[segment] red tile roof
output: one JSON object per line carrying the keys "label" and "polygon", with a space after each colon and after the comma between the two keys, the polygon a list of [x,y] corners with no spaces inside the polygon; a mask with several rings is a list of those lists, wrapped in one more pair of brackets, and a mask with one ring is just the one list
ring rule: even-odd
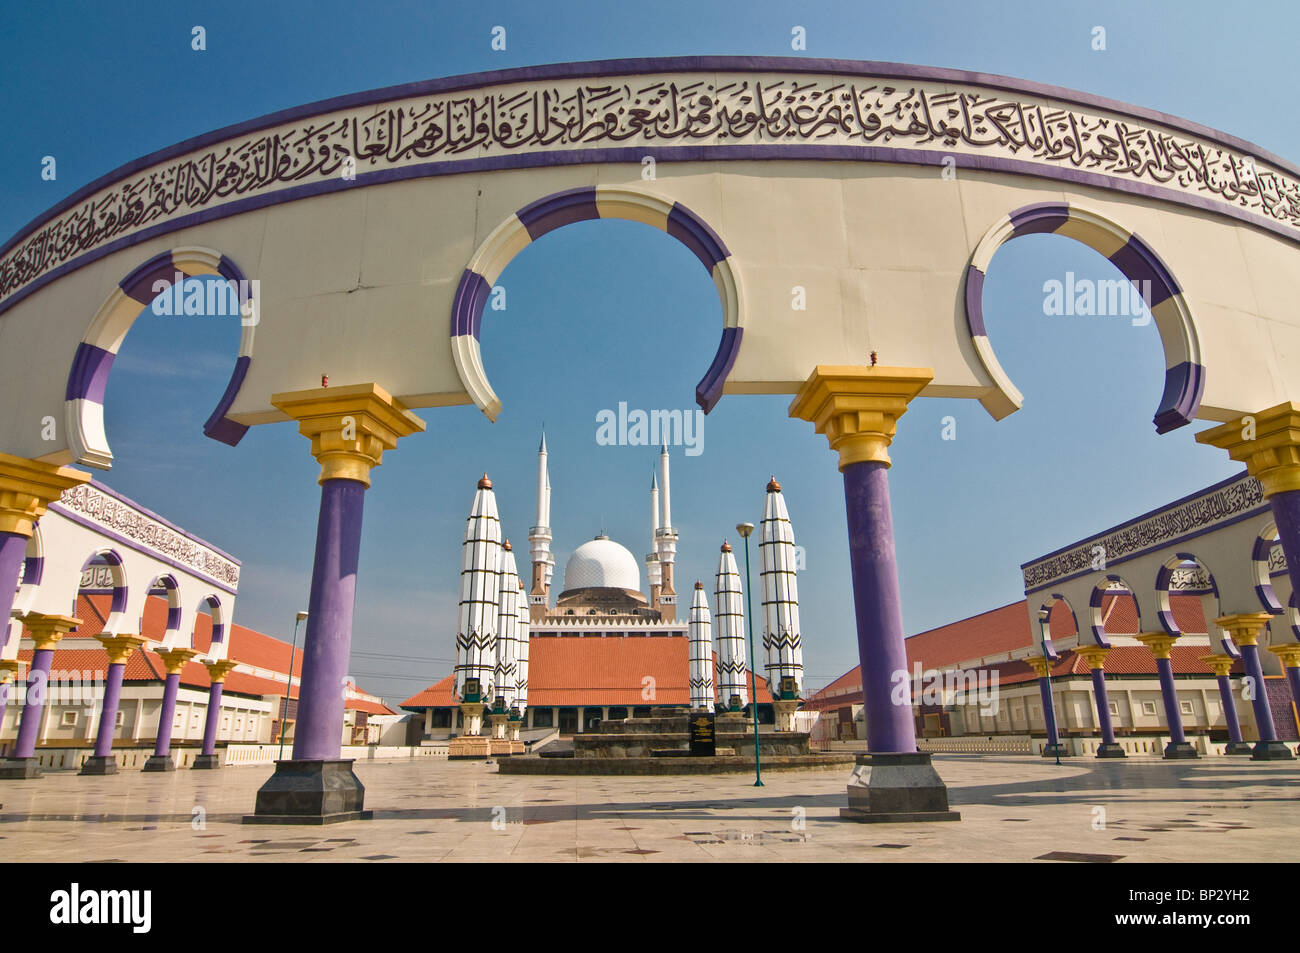
{"label": "red tile roof", "polygon": [[[530,639],[529,705],[535,707],[570,706],[618,706],[689,705],[688,669],[689,643],[685,637],[546,637]],[[454,706],[452,676],[446,677],[401,703],[403,709]],[[772,699],[762,675],[756,679],[759,704],[769,704]],[[654,677],[654,698],[645,699],[643,678]]]}
{"label": "red tile roof", "polygon": [[386,715],[397,714],[391,709],[382,703],[371,701],[367,699],[349,697],[345,701],[345,709],[364,711],[370,714],[381,715]]}

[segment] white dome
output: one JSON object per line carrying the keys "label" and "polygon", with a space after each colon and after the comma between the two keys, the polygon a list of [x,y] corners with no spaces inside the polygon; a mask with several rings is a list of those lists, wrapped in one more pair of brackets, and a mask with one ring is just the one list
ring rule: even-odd
{"label": "white dome", "polygon": [[579,546],[568,559],[564,572],[564,591],[588,588],[607,587],[640,591],[639,567],[636,559],[629,550],[605,536],[598,537]]}

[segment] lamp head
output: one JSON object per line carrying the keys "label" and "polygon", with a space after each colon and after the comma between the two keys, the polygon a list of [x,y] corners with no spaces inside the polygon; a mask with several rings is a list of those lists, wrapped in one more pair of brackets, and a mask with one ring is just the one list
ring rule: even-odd
{"label": "lamp head", "polygon": [[300,611],[296,613],[296,622],[300,622],[308,618],[308,612],[304,611]]}
{"label": "lamp head", "polygon": [[737,532],[744,538],[748,538],[752,533],[754,529],[754,524],[750,523],[742,523],[736,525]]}

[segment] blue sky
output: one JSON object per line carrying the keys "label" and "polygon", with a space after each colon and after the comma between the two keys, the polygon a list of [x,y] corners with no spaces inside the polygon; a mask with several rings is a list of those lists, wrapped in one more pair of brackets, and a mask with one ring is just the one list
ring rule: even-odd
{"label": "blue sky", "polygon": [[[578,60],[715,53],[886,60],[993,72],[1077,89],[1172,113],[1247,139],[1287,159],[1300,159],[1300,130],[1285,103],[1295,80],[1294,41],[1300,15],[1291,3],[1255,4],[1232,11],[1210,3],[906,3],[686,3],[606,3],[287,3],[49,4],[10,8],[0,46],[7,134],[0,141],[0,233],[7,237],[76,188],[140,155],[224,125],[338,94],[479,70]],[[461,532],[479,473],[492,473],[506,530],[522,545],[533,518],[535,447],[544,419],[551,451],[555,545],[559,559],[603,527],[640,557],[647,549],[650,448],[597,446],[596,413],[619,406],[686,409],[716,346],[720,312],[711,281],[684,247],[653,229],[609,220],[562,228],[529,247],[501,276],[509,307],[485,322],[483,355],[506,410],[494,426],[472,407],[423,411],[429,432],[405,440],[376,473],[368,500],[353,645],[353,670],[362,684],[398,701],[451,670]],[[1103,258],[1060,237],[1031,235],[999,251],[984,291],[988,330],[1005,368],[1025,395],[1025,408],[997,424],[973,401],[919,400],[902,420],[891,477],[906,630],[913,633],[1022,598],[1019,563],[1236,472],[1224,453],[1194,444],[1191,427],[1157,438],[1150,420],[1161,390],[1163,362],[1156,331],[1115,317],[1044,317],[1042,286],[1048,279],[1119,277]],[[146,313],[127,337],[110,383],[105,414],[118,463],[100,479],[244,560],[236,621],[285,637],[307,600],[318,500],[314,463],[292,425],[258,426],[234,449],[202,438],[201,425],[224,388],[238,343],[238,326],[218,320],[165,318]],[[701,577],[711,589],[718,544],[740,521],[758,522],[768,473],[778,474],[808,566],[800,581],[808,682],[815,688],[856,663],[842,485],[824,438],[786,415],[787,397],[727,397],[707,419],[700,456],[673,455],[673,515],[679,531],[678,590]],[[194,24],[207,29],[207,52],[189,48]],[[789,48],[793,26],[807,30],[806,53]],[[40,161],[56,156],[57,180],[41,181]],[[489,47],[497,24],[508,31],[504,53]],[[1107,50],[1091,49],[1092,28],[1106,27]],[[946,415],[957,418],[957,440],[940,439]]]}

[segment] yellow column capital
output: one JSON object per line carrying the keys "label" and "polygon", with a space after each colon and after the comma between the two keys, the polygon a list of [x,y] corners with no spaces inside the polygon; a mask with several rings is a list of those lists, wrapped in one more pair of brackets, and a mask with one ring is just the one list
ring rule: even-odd
{"label": "yellow column capital", "polygon": [[298,423],[300,433],[311,440],[311,451],[321,465],[320,483],[333,479],[353,479],[370,486],[370,469],[381,464],[383,452],[395,448],[399,437],[426,430],[425,422],[375,383],[277,393],[271,396],[272,405]]}
{"label": "yellow column capital", "polygon": [[817,432],[826,436],[833,451],[838,451],[840,471],[852,464],[871,461],[891,465],[888,449],[896,432],[898,418],[906,412],[908,405],[933,379],[933,369],[850,365],[818,365],[802,386],[789,407],[789,416],[813,422]]}
{"label": "yellow column capital", "polygon": [[1231,459],[1245,463],[1249,473],[1261,483],[1266,498],[1280,492],[1300,489],[1300,404],[1288,401],[1257,413],[1248,415],[1194,435],[1197,442],[1227,450]]}
{"label": "yellow column capital", "polygon": [[1031,655],[1026,658],[1026,661],[1034,671],[1037,677],[1041,678],[1046,677],[1048,670],[1048,661],[1043,655]]}
{"label": "yellow column capital", "polygon": [[1105,660],[1111,649],[1098,646],[1086,646],[1076,648],[1076,654],[1084,660],[1090,670],[1104,669]]}
{"label": "yellow column capital", "polygon": [[1216,676],[1228,676],[1235,659],[1231,656],[1224,654],[1213,654],[1208,656],[1200,657],[1199,660],[1209,666],[1213,671]]}
{"label": "yellow column capital", "polygon": [[15,533],[29,538],[33,535],[35,523],[43,516],[49,504],[59,498],[65,490],[90,481],[91,475],[76,469],[0,453],[0,532]]}
{"label": "yellow column capital", "polygon": [[1300,644],[1292,643],[1279,645],[1269,646],[1270,650],[1280,658],[1286,668],[1300,668]]}
{"label": "yellow column capital", "polygon": [[16,678],[17,673],[19,666],[19,661],[16,659],[0,660],[0,684],[8,683]]}
{"label": "yellow column capital", "polygon": [[1214,620],[1215,624],[1227,632],[1237,646],[1256,645],[1260,634],[1273,617],[1269,612],[1245,613],[1227,615]]}
{"label": "yellow column capital", "polygon": [[108,655],[110,664],[124,664],[130,656],[134,650],[144,645],[147,640],[139,635],[99,635],[95,638],[102,643]]}
{"label": "yellow column capital", "polygon": [[1178,637],[1162,632],[1152,632],[1150,633],[1139,633],[1134,637],[1140,642],[1148,647],[1152,652],[1156,659],[1171,659],[1171,649]]}
{"label": "yellow column capital", "polygon": [[74,617],[34,612],[29,612],[21,617],[22,623],[30,633],[35,650],[53,649],[61,638],[81,625],[82,620]]}
{"label": "yellow column capital", "polygon": [[205,662],[204,664],[208,671],[212,683],[222,683],[228,675],[239,663],[234,660],[223,660],[214,662]]}
{"label": "yellow column capital", "polygon": [[163,662],[168,675],[181,673],[186,662],[200,654],[197,650],[185,648],[175,648],[171,649],[160,649],[155,652]]}

